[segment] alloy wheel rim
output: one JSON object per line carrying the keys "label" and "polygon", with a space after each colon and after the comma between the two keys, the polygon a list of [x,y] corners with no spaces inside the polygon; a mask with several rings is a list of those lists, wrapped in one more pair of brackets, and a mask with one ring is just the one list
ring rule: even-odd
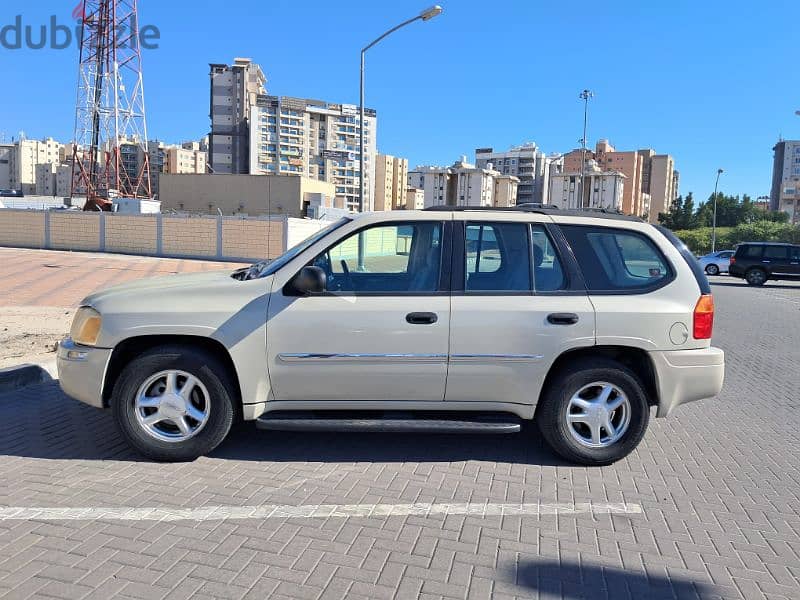
{"label": "alloy wheel rim", "polygon": [[760,283],[765,279],[764,276],[763,272],[759,270],[755,270],[751,272],[750,276],[750,280],[755,283]]}
{"label": "alloy wheel rim", "polygon": [[210,415],[210,397],[206,387],[198,378],[184,371],[176,370],[163,370],[149,377],[138,389],[134,401],[134,411],[137,422],[145,433],[157,440],[174,443],[186,441],[199,433],[207,423]]}
{"label": "alloy wheel rim", "polygon": [[619,441],[629,428],[631,417],[631,405],[626,395],[619,386],[606,382],[592,382],[579,389],[570,399],[564,416],[567,427],[574,440],[586,448],[606,448]]}

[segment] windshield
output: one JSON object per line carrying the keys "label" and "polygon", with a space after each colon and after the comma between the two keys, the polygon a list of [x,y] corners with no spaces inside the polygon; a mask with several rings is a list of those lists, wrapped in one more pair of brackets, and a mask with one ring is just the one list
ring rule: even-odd
{"label": "windshield", "polygon": [[352,220],[350,217],[343,217],[302,241],[274,259],[269,259],[258,262],[250,266],[247,272],[245,279],[253,279],[270,275],[274,273],[296,256],[330,233]]}

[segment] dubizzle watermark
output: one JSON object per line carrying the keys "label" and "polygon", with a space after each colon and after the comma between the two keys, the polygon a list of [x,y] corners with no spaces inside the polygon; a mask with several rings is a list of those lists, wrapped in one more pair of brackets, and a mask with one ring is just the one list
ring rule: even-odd
{"label": "dubizzle watermark", "polygon": [[[67,25],[59,22],[57,15],[50,15],[47,23],[31,24],[25,22],[23,15],[15,15],[13,23],[0,25],[0,48],[11,50],[27,49],[36,50],[42,49],[63,50],[80,43],[83,27],[93,27],[94,14],[86,18],[83,1],[79,3],[71,13],[74,24]],[[154,25],[145,25],[138,28],[138,35],[133,35],[136,22],[131,16],[116,25],[116,40],[122,40],[120,47],[134,48],[137,40],[140,48],[146,50],[158,49],[161,36],[159,28]]]}

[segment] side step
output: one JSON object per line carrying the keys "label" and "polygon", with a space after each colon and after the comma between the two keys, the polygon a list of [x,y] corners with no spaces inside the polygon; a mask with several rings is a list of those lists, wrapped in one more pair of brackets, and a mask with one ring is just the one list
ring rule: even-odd
{"label": "side step", "polygon": [[298,431],[351,432],[410,433],[504,434],[521,431],[521,423],[518,418],[508,415],[498,418],[494,416],[488,418],[477,416],[470,418],[460,415],[451,417],[443,416],[430,417],[420,416],[414,417],[412,412],[399,415],[383,415],[372,418],[352,417],[335,412],[322,411],[314,413],[281,411],[273,413],[267,413],[256,419],[256,428],[266,430]]}

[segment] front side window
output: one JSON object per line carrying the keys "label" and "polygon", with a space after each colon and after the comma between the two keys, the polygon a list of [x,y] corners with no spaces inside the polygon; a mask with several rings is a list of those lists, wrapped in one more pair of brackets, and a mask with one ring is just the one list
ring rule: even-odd
{"label": "front side window", "polygon": [[465,251],[465,292],[532,292],[530,254],[528,240],[528,225],[521,223],[479,223],[471,222],[466,224]]}
{"label": "front side window", "polygon": [[442,226],[437,222],[413,222],[374,226],[354,233],[315,258],[311,264],[320,267],[327,273],[327,291],[349,293],[430,293],[438,291],[441,266]]}
{"label": "front side window", "polygon": [[590,292],[608,292],[644,290],[664,283],[672,277],[672,270],[662,253],[649,238],[634,231],[610,228],[579,226],[561,226],[574,252]]}

